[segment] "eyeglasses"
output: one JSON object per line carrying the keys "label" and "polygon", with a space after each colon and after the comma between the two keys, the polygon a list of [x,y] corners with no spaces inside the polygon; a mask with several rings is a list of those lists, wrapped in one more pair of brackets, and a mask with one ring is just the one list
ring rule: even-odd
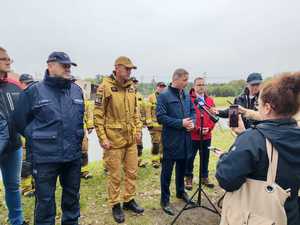
{"label": "eyeglasses", "polygon": [[4,58],[0,58],[0,61],[6,61],[12,63],[14,62],[13,59],[6,57],[2,57]]}

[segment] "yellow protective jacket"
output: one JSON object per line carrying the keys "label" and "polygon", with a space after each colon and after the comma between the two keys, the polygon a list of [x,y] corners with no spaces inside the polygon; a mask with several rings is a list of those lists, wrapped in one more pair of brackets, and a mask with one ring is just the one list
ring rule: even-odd
{"label": "yellow protective jacket", "polygon": [[146,111],[147,103],[144,99],[144,98],[141,94],[140,92],[136,92],[138,103],[138,105],[140,116],[141,121],[143,126],[147,126],[146,119]]}
{"label": "yellow protective jacket", "polygon": [[105,139],[111,141],[112,148],[121,148],[136,143],[136,134],[141,132],[142,125],[138,108],[137,97],[135,88],[133,82],[130,80],[123,84],[118,82],[113,75],[103,78],[102,84],[98,87],[96,95],[94,113],[94,125],[101,145]]}
{"label": "yellow protective jacket", "polygon": [[156,115],[157,99],[158,93],[156,92],[148,96],[148,104],[146,116],[147,126],[152,128],[154,130],[162,130],[162,126],[158,123]]}
{"label": "yellow protective jacket", "polygon": [[94,127],[93,113],[94,107],[94,102],[91,100],[85,100],[84,102],[85,106],[84,121],[84,128],[87,129],[93,129]]}

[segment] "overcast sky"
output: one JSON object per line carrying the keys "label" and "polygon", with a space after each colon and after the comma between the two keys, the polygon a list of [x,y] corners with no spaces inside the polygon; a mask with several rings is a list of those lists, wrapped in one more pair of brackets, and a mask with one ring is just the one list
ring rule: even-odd
{"label": "overcast sky", "polygon": [[49,54],[54,50],[67,52],[79,66],[73,70],[73,74],[82,78],[92,77],[96,74],[109,74],[113,68],[114,60],[121,55],[129,56],[138,67],[134,74],[144,81],[150,81],[154,76],[156,80],[168,81],[173,71],[178,67],[182,67],[188,70],[192,78],[206,71],[209,83],[215,81],[219,82],[244,78],[249,72],[260,71],[266,76],[283,71],[300,70],[300,0],[294,0],[184,0],[79,0],[23,0],[0,0],[1,19],[0,26],[0,45],[6,48],[15,62],[13,67],[16,72],[21,73],[43,74],[46,66],[45,62]]}

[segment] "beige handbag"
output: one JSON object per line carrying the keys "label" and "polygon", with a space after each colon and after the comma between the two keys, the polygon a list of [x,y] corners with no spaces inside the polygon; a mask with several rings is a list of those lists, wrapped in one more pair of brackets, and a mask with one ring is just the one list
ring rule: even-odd
{"label": "beige handbag", "polygon": [[278,152],[266,138],[266,143],[269,162],[269,166],[267,176],[267,181],[262,181],[251,179],[246,179],[246,182],[241,186],[239,190],[232,192],[227,192],[223,200],[222,213],[220,225],[287,225],[287,218],[284,207],[284,203],[289,196],[290,195],[289,190],[285,190],[275,183],[278,160]]}

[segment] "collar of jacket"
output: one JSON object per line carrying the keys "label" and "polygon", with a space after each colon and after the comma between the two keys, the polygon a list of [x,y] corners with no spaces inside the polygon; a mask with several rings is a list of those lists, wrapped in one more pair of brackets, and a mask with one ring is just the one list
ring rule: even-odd
{"label": "collar of jacket", "polygon": [[129,80],[124,83],[123,84],[116,80],[116,78],[114,74],[111,74],[110,77],[113,84],[120,87],[125,88],[127,88],[133,85],[133,81],[129,79]]}
{"label": "collar of jacket", "polygon": [[[169,88],[172,92],[176,94],[177,97],[178,95],[178,98],[180,94],[180,90],[176,88],[171,86],[171,85],[170,83]],[[184,99],[186,97],[185,94],[184,90],[182,90],[182,95]]]}
{"label": "collar of jacket", "polygon": [[0,83],[7,83],[8,82],[7,78],[8,80],[8,75],[6,72],[3,77],[0,79]]}
{"label": "collar of jacket", "polygon": [[[247,87],[246,86],[242,94],[243,95],[249,96],[250,94],[249,88]],[[258,93],[254,96],[257,97],[259,96],[259,93]]]}
{"label": "collar of jacket", "polygon": [[48,70],[46,70],[44,78],[44,81],[46,85],[60,89],[70,89],[72,81],[67,79],[61,78],[60,77],[50,76]]}
{"label": "collar of jacket", "polygon": [[255,121],[253,126],[256,127],[258,127],[266,125],[281,126],[286,125],[293,126],[297,126],[297,121],[295,119],[291,118],[283,118],[281,119],[274,119],[258,121]]}

